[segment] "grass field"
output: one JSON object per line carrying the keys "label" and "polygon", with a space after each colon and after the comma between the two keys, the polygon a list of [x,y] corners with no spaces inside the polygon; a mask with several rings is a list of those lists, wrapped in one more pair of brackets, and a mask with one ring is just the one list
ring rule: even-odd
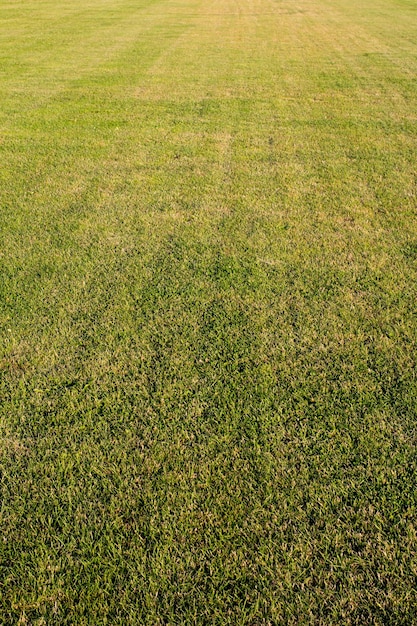
{"label": "grass field", "polygon": [[0,625],[304,625],[417,625],[416,361],[417,357],[417,4],[411,0],[3,0],[0,10],[0,266],[0,460],[1,464]]}

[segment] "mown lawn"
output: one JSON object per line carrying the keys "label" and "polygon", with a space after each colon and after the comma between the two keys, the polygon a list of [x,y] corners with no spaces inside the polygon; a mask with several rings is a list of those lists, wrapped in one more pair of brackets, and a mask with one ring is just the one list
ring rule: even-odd
{"label": "mown lawn", "polygon": [[409,625],[417,623],[416,361],[417,357],[417,4],[409,0],[3,0],[0,10],[0,266],[0,461],[1,465],[0,616],[1,625],[319,625]]}

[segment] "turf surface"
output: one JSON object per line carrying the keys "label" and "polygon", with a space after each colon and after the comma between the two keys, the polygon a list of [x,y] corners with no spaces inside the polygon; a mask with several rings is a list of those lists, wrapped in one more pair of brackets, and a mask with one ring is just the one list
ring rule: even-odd
{"label": "turf surface", "polygon": [[417,5],[411,0],[51,0],[4,0],[0,9],[0,159],[0,395],[1,528],[0,537],[0,624],[191,625],[413,624],[417,622],[416,500],[417,214],[416,140],[417,136]]}

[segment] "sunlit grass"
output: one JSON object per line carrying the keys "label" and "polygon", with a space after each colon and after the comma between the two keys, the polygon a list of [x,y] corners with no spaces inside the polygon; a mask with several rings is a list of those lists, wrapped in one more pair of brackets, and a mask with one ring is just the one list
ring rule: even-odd
{"label": "sunlit grass", "polygon": [[416,304],[417,264],[416,177],[416,6],[405,0],[282,0],[233,0],[83,1],[23,0],[3,3],[1,40],[0,299],[0,450],[2,497],[0,547],[0,622],[6,624],[231,624],[413,624],[416,612]]}

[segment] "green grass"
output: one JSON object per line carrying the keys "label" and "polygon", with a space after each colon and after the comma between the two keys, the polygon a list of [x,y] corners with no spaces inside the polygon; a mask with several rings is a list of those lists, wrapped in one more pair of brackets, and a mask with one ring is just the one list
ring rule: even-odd
{"label": "green grass", "polygon": [[5,0],[1,5],[0,204],[0,459],[1,465],[0,624],[189,625],[417,624],[416,492],[417,326],[417,123],[417,7],[412,0],[115,0]]}

